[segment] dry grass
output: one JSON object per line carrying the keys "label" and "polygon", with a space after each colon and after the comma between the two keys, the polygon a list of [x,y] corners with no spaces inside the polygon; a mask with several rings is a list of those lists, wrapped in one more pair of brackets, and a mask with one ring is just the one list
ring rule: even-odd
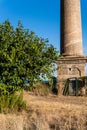
{"label": "dry grass", "polygon": [[50,88],[46,83],[42,82],[38,82],[34,84],[33,94],[34,93],[36,95],[46,96],[51,92]]}
{"label": "dry grass", "polygon": [[27,110],[23,112],[18,115],[0,115],[0,130],[87,130],[87,97],[60,97],[51,95],[47,96],[37,96],[32,94],[34,93],[24,92],[24,98],[26,101],[28,105],[27,108]]}
{"label": "dry grass", "polygon": [[[28,118],[32,121],[29,122],[31,127],[31,130],[87,130],[87,97],[60,97],[51,95],[49,96],[43,97],[39,96],[35,96],[29,93],[29,94],[25,92],[25,96],[24,97],[27,101],[28,105],[30,106],[29,108],[32,112],[31,116]],[[36,129],[32,127],[34,126],[36,126]],[[33,122],[33,126],[32,124]],[[28,112],[29,114],[29,111]]]}

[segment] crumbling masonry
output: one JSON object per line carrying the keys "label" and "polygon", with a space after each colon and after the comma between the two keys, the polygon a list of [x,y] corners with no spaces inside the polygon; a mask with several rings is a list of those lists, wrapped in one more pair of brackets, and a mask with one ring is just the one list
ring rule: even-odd
{"label": "crumbling masonry", "polygon": [[84,56],[83,55],[82,39],[82,35],[81,20],[80,4],[80,0],[60,0],[60,13],[61,18],[60,25],[60,52],[61,58],[57,61],[58,65],[58,74],[59,90],[59,94],[62,94],[63,87],[63,81],[67,79],[68,78],[72,77],[76,77],[85,76],[85,63],[87,62],[87,58]]}

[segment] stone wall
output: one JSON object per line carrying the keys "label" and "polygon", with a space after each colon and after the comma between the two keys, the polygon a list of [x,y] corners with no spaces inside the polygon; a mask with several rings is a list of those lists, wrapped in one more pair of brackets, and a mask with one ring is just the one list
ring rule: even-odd
{"label": "stone wall", "polygon": [[85,74],[86,70],[85,71],[86,67],[86,63],[85,65],[86,61],[86,58],[83,58],[79,57],[81,58],[75,57],[65,57],[61,59],[60,59],[57,61],[58,65],[58,83],[59,93],[62,94],[66,79],[74,77],[79,77],[87,75]]}

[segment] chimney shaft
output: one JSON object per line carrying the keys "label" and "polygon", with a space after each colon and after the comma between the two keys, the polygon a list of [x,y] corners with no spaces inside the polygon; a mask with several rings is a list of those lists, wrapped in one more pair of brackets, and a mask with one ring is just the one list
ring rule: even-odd
{"label": "chimney shaft", "polygon": [[60,25],[61,23],[60,27],[61,25],[60,29],[61,33],[59,34],[61,35],[60,38],[61,36],[60,41],[60,51],[61,55],[68,56],[83,56],[82,38],[82,35],[81,20],[80,4],[80,0],[60,0],[60,6],[61,10],[60,11],[61,18]]}

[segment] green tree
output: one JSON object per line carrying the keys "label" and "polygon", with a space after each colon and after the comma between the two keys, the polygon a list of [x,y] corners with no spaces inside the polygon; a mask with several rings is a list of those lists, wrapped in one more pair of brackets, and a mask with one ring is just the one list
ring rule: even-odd
{"label": "green tree", "polygon": [[9,21],[5,21],[4,23],[0,24],[0,82],[10,85],[14,84],[17,85],[21,84],[23,85],[26,80],[29,80],[31,87],[33,84],[33,83],[41,79],[41,77],[43,78],[47,77],[49,79],[54,71],[54,69],[55,61],[56,61],[58,57],[58,53],[56,49],[50,44],[48,44],[48,39],[44,39],[37,36],[36,36],[34,32],[27,30],[29,29],[24,29],[24,28],[19,20],[18,25],[15,30],[12,25],[11,25]]}

